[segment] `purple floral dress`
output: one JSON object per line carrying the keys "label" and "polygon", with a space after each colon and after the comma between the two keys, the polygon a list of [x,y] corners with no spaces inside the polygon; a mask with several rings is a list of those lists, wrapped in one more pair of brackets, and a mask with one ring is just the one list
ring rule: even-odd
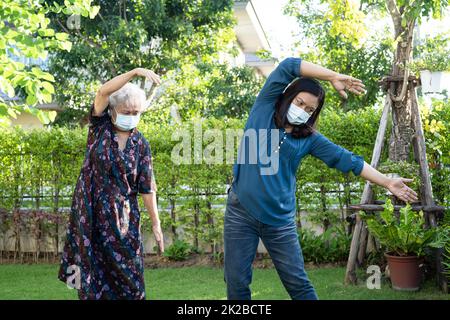
{"label": "purple floral dress", "polygon": [[92,116],[93,106],[92,104],[89,117],[90,121],[85,158],[74,192],[65,245],[62,256],[58,278],[70,287],[78,289],[79,299],[145,299],[143,256],[143,248],[140,229],[140,214],[137,198],[137,193],[150,193],[156,190],[153,173],[151,152],[149,143],[137,129],[133,129],[123,152],[119,149],[118,138],[113,130],[111,118],[106,111],[100,116]]}

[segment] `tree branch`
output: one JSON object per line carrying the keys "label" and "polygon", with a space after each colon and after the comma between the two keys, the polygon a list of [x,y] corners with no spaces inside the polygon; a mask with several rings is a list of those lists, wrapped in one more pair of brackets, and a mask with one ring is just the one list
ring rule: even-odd
{"label": "tree branch", "polygon": [[401,30],[401,14],[395,2],[395,0],[386,0],[386,2],[387,8],[392,18],[394,24],[395,32],[395,37],[397,37]]}
{"label": "tree branch", "polygon": [[69,34],[70,34],[69,30],[65,28],[63,24],[61,23],[59,19],[56,19],[56,20],[59,25],[63,30],[65,32]]}
{"label": "tree branch", "polygon": [[405,59],[403,63],[404,63],[404,78],[400,95],[397,97],[394,96],[392,92],[390,92],[391,99],[396,102],[399,102],[403,100],[406,94],[407,84],[408,86],[409,80],[408,82],[409,74],[409,68],[408,63],[410,59],[410,56],[412,48],[412,41],[414,30],[415,20],[412,20],[408,25],[408,29],[404,31],[406,32],[407,30],[406,43],[407,47],[405,51]]}
{"label": "tree branch", "polygon": [[[96,43],[83,35],[79,30],[76,30],[78,36],[83,40],[89,45],[96,48],[101,49],[101,45]],[[106,62],[112,74],[115,75],[117,74],[117,70],[116,69],[111,62],[112,61],[106,60]],[[70,34],[69,30],[67,30],[64,26],[59,20],[60,19],[55,19],[57,20],[57,22],[66,33]]]}
{"label": "tree branch", "polygon": [[[101,48],[101,46],[99,44],[95,43],[91,40],[87,38],[77,29],[76,28],[76,32],[78,36],[79,36],[87,43],[91,46],[94,47]],[[65,32],[69,34],[72,33],[67,29],[66,29],[62,23],[61,23],[59,19],[57,19],[57,22],[64,31]]]}

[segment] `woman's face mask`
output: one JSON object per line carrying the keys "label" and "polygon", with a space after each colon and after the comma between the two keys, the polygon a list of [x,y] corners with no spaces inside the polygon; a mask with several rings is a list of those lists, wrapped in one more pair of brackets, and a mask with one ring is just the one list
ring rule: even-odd
{"label": "woman's face mask", "polygon": [[310,116],[309,114],[300,107],[299,107],[294,104],[292,102],[288,110],[287,116],[288,122],[294,125],[299,125],[305,123],[306,123]]}
{"label": "woman's face mask", "polygon": [[136,115],[127,115],[121,114],[116,112],[115,122],[114,120],[113,124],[118,128],[124,131],[128,131],[136,127],[139,122],[140,118],[140,113]]}

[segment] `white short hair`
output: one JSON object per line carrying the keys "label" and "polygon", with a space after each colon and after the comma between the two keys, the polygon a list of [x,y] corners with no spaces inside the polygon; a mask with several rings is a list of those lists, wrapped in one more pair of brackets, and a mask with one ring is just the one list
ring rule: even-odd
{"label": "white short hair", "polygon": [[124,105],[133,104],[138,104],[141,110],[143,110],[146,100],[146,95],[144,91],[140,87],[135,84],[127,82],[121,89],[119,89],[109,96],[109,102],[112,109],[114,109],[118,106],[124,104]]}

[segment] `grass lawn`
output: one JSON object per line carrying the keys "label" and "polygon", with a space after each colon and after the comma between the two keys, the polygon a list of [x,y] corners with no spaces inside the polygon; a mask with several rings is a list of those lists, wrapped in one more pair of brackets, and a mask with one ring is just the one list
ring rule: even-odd
{"label": "grass lawn", "polygon": [[[207,267],[187,267],[183,268],[145,269],[145,275],[147,294],[147,299],[226,299],[222,269]],[[0,265],[0,299],[77,299],[76,292],[67,288],[65,284],[59,281],[56,276],[58,269],[58,265]],[[383,283],[380,290],[368,290],[363,280],[359,286],[344,286],[343,282],[345,271],[344,267],[329,267],[308,270],[308,274],[317,292],[320,299],[344,299],[348,300],[363,299],[450,299],[449,295],[440,293],[432,283],[428,283],[418,292],[413,293],[393,291],[387,283]],[[252,288],[253,299],[290,299],[285,291],[274,269],[254,269]]]}

